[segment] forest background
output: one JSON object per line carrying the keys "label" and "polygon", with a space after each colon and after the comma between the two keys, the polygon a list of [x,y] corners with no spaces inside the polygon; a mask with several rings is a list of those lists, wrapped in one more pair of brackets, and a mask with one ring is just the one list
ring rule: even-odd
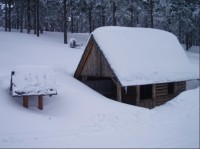
{"label": "forest background", "polygon": [[32,30],[38,36],[45,31],[60,32],[64,32],[64,43],[67,43],[67,32],[76,33],[91,32],[97,28],[103,26],[117,26],[138,27],[155,28],[165,30],[171,32],[176,35],[181,43],[186,45],[187,50],[193,46],[199,46],[200,42],[200,0],[0,0],[0,27],[5,28],[5,31],[12,31],[12,29],[16,29],[20,32],[26,32],[29,34]]}

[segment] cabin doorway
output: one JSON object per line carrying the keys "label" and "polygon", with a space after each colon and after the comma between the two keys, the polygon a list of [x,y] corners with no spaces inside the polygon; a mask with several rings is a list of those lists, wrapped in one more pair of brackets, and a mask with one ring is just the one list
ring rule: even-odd
{"label": "cabin doorway", "polygon": [[116,94],[117,89],[115,84],[111,78],[107,77],[85,77],[84,81],[82,80],[85,84],[96,91],[104,96],[113,100],[116,100],[117,99]]}

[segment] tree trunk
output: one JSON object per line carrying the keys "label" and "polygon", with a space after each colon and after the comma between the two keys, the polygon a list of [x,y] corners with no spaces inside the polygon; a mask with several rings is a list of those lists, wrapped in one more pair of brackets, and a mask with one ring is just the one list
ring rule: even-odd
{"label": "tree trunk", "polygon": [[181,19],[179,14],[178,18],[179,24],[178,31],[179,35],[178,33],[179,38],[178,36],[180,43],[181,41]]}
{"label": "tree trunk", "polygon": [[172,19],[168,18],[168,31],[171,32],[170,26],[171,24],[171,20]]}
{"label": "tree trunk", "polygon": [[31,17],[30,13],[31,9],[30,11],[31,8],[30,5],[30,0],[27,0],[27,34],[30,34],[31,26],[30,20],[31,22],[30,17]]}
{"label": "tree trunk", "polygon": [[154,28],[154,24],[153,11],[154,6],[153,1],[154,0],[150,0],[150,12],[151,24],[151,28]]}
{"label": "tree trunk", "polygon": [[71,12],[71,33],[74,33],[74,19],[73,12]]}
{"label": "tree trunk", "polygon": [[70,0],[69,6],[70,10],[71,20],[71,33],[74,33],[74,14],[72,8],[73,10],[73,7],[72,0]]}
{"label": "tree trunk", "polygon": [[9,32],[11,32],[11,0],[8,0],[8,24]]}
{"label": "tree trunk", "polygon": [[138,26],[139,23],[139,12],[137,10],[136,15],[136,22]]}
{"label": "tree trunk", "polygon": [[117,8],[115,2],[113,0],[113,10],[112,14],[113,22],[113,26],[116,26],[117,25],[116,20],[116,15],[115,17]]}
{"label": "tree trunk", "polygon": [[19,5],[17,5],[16,10],[17,14],[16,18],[17,22],[16,21],[17,25],[16,23],[16,29],[19,30]]}
{"label": "tree trunk", "polygon": [[92,30],[92,10],[91,6],[88,7],[88,11],[89,25],[89,31],[91,34]]}
{"label": "tree trunk", "polygon": [[33,8],[34,22],[34,33],[36,36],[37,32],[37,4],[35,0],[34,2]]}
{"label": "tree trunk", "polygon": [[21,8],[20,13],[20,31],[22,34],[23,30],[23,0],[20,0],[20,10]]}
{"label": "tree trunk", "polygon": [[64,19],[63,17],[64,24],[63,26],[64,36],[64,44],[67,44],[67,11],[66,4],[66,0],[63,0],[63,5],[64,17],[63,15]]}
{"label": "tree trunk", "polygon": [[145,17],[145,27],[148,28],[148,24],[147,17]]}
{"label": "tree trunk", "polygon": [[7,31],[8,25],[8,11],[7,4],[7,0],[5,0],[5,31]]}
{"label": "tree trunk", "polygon": [[105,8],[106,7],[102,6],[101,11],[101,21],[102,25],[100,26],[105,26]]}
{"label": "tree trunk", "polygon": [[36,22],[37,26],[36,24],[37,31],[37,37],[39,37],[40,24],[39,17],[39,0],[36,0],[36,17],[37,21],[36,19],[37,23]]}
{"label": "tree trunk", "polygon": [[189,48],[189,33],[186,33],[185,36],[186,49],[188,52]]}
{"label": "tree trunk", "polygon": [[133,15],[133,8],[130,9],[131,17],[130,27],[133,27],[133,18],[134,20]]}
{"label": "tree trunk", "polygon": [[[200,50],[200,19],[199,21],[199,52]],[[199,14],[200,16],[200,11]]]}

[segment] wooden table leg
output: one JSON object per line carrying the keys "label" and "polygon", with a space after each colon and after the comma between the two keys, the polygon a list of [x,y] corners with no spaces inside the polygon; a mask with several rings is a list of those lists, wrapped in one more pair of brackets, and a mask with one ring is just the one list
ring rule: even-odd
{"label": "wooden table leg", "polygon": [[38,96],[38,109],[43,110],[43,96]]}
{"label": "wooden table leg", "polygon": [[27,96],[23,96],[23,106],[27,108],[28,108],[28,103],[29,97]]}

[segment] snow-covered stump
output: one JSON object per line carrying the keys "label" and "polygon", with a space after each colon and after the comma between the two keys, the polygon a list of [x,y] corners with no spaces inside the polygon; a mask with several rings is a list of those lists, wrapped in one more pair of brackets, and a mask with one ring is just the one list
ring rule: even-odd
{"label": "snow-covered stump", "polygon": [[77,46],[77,42],[76,39],[72,38],[71,37],[69,44],[70,48],[75,48]]}
{"label": "snow-covered stump", "polygon": [[69,46],[70,48],[74,48],[84,45],[82,44],[78,44],[76,39],[75,38],[71,38],[69,42]]}
{"label": "snow-covered stump", "polygon": [[47,95],[51,96],[53,95],[57,95],[56,84],[55,77],[55,73],[51,67],[47,66],[18,66],[16,67],[15,67],[11,74],[11,77],[10,90],[13,97],[23,97],[23,106],[27,108],[28,108],[29,98],[31,96],[37,96],[38,98],[38,109],[43,110],[43,96],[47,96]]}

